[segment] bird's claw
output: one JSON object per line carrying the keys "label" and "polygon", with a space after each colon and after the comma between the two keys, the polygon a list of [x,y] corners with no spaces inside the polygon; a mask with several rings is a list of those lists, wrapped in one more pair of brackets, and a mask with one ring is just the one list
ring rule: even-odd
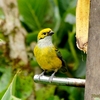
{"label": "bird's claw", "polygon": [[44,75],[45,71],[44,71],[39,75],[38,76],[38,80],[40,80],[40,77]]}
{"label": "bird's claw", "polygon": [[51,76],[50,75],[49,82],[50,84],[53,80],[53,77]]}

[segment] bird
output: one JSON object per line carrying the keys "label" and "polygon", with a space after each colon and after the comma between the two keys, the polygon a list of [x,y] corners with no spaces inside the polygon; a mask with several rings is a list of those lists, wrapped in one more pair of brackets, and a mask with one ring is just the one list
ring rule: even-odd
{"label": "bird", "polygon": [[45,28],[41,30],[38,34],[37,39],[37,43],[35,47],[34,48],[33,53],[34,51],[34,55],[35,57],[37,62],[41,68],[42,70],[43,68],[43,72],[39,75],[39,80],[41,76],[45,74],[44,73],[47,71],[48,72],[54,71],[53,72],[49,79],[49,82],[52,82],[54,76],[56,72],[60,69],[65,70],[63,71],[68,71],[66,65],[66,64],[62,57],[60,52],[54,45],[52,41],[52,36],[54,33],[51,28]]}

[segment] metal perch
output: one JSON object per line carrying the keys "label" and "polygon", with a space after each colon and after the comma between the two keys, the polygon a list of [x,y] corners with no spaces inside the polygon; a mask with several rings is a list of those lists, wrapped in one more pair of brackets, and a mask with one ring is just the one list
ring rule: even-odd
{"label": "metal perch", "polygon": [[[64,78],[54,77],[51,83],[51,84],[62,85],[70,86],[79,87],[85,87],[85,79],[81,79],[71,78]],[[34,77],[34,81],[37,82],[45,83],[49,83],[49,76],[44,76],[44,75],[40,77],[40,80],[38,76],[40,75],[35,75]]]}

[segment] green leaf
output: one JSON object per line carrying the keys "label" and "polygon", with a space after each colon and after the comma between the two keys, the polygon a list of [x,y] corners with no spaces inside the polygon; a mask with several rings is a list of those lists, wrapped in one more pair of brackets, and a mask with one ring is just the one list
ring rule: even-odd
{"label": "green leaf", "polygon": [[24,71],[22,72],[20,72],[22,73],[18,76],[16,86],[16,90],[21,92],[17,92],[16,95],[23,100],[27,100],[25,99],[28,98],[31,94],[33,90],[34,84],[32,76],[33,78],[33,74],[31,73],[28,75],[25,74],[28,72]]}
{"label": "green leaf", "polygon": [[[6,91],[1,99],[1,100],[21,100],[14,97],[15,93],[16,81],[17,75],[16,73],[12,81]],[[16,99],[14,99],[14,98],[15,98]]]}
{"label": "green leaf", "polygon": [[74,76],[77,77],[79,77],[84,78],[86,74],[86,61],[84,60],[85,61],[80,61],[80,66],[79,64],[80,68],[79,66],[78,69],[74,72]]}
{"label": "green leaf", "polygon": [[76,70],[79,66],[79,61],[78,56],[75,49],[73,41],[75,39],[72,39],[76,36],[74,36],[74,32],[69,32],[68,34],[69,38],[68,41],[72,55],[74,59],[75,63],[74,69],[72,70]]}
{"label": "green leaf", "polygon": [[51,96],[46,100],[63,100],[65,99],[60,99],[59,97],[54,95],[55,96]]}
{"label": "green leaf", "polygon": [[68,60],[68,57],[70,60],[69,56],[70,58],[71,54],[67,49],[61,49],[60,47],[59,51],[60,51],[63,58],[63,59]]}
{"label": "green leaf", "polygon": [[49,8],[49,1],[47,0],[39,1],[41,0],[18,0],[18,4],[19,10],[24,22],[29,26],[32,30],[41,29],[41,27],[44,23],[46,17],[47,11],[50,10],[45,8]]}
{"label": "green leaf", "polygon": [[[40,89],[36,92],[36,98],[37,96],[36,100],[46,100],[50,97],[54,95],[55,87],[56,86],[46,86],[48,87],[44,87]],[[44,93],[45,93],[45,94],[44,95]]]}
{"label": "green leaf", "polygon": [[0,72],[2,72],[3,73],[1,77],[0,78],[0,93],[6,89],[11,79],[11,68],[6,68],[0,67]]}
{"label": "green leaf", "polygon": [[37,62],[37,61],[32,60],[31,62],[30,60],[30,64],[32,67],[36,67],[39,66]]}
{"label": "green leaf", "polygon": [[75,14],[75,9],[77,0],[58,0],[58,4],[61,17],[62,16],[67,12],[67,13],[70,12],[71,13],[72,12],[73,13],[72,9],[74,8],[74,12]]}
{"label": "green leaf", "polygon": [[20,99],[12,95],[10,100],[23,100],[21,99]]}
{"label": "green leaf", "polygon": [[[75,87],[63,86],[59,86],[58,89],[59,92],[63,92],[65,93],[66,90],[66,93],[67,91],[66,96],[68,99],[69,100],[84,100],[84,88],[81,88],[77,87],[79,88]],[[58,93],[60,94],[62,93]],[[63,93],[62,95],[64,95]]]}
{"label": "green leaf", "polygon": [[31,42],[36,41],[37,41],[37,35],[39,31],[34,31],[34,32],[27,34],[26,39],[26,43],[30,44]]}

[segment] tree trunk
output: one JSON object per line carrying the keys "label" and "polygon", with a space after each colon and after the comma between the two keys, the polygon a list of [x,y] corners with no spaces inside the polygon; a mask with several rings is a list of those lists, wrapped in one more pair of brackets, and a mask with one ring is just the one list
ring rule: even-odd
{"label": "tree trunk", "polygon": [[85,100],[100,100],[100,41],[99,43],[100,39],[100,0],[91,0],[90,16],[90,21],[89,34],[89,38],[88,42],[89,40],[88,48],[87,63],[86,78],[85,96]]}

